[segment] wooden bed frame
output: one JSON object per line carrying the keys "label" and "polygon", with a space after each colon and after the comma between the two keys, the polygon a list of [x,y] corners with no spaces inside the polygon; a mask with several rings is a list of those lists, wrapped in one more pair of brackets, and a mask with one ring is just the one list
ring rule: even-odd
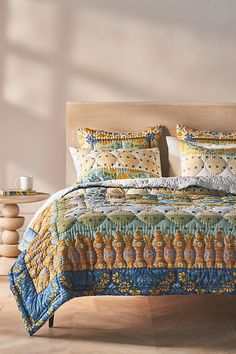
{"label": "wooden bed frame", "polygon": [[160,144],[163,176],[168,176],[168,155],[165,137],[167,135],[175,136],[175,129],[178,122],[193,128],[226,131],[236,131],[236,103],[224,103],[220,104],[212,103],[167,103],[145,102],[67,102],[67,133],[66,184],[70,185],[75,182],[75,171],[71,157],[68,150],[68,146],[78,146],[76,131],[78,127],[86,127],[111,131],[125,132],[130,131],[139,131],[151,126],[159,124],[163,126],[163,135]]}

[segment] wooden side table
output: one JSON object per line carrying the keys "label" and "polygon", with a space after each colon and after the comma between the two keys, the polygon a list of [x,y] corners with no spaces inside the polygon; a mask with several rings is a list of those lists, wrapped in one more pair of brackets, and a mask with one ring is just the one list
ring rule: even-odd
{"label": "wooden side table", "polygon": [[4,204],[2,210],[2,216],[0,216],[0,225],[3,229],[2,234],[2,243],[0,243],[0,275],[7,275],[11,267],[14,263],[20,253],[18,248],[19,238],[19,234],[17,230],[23,226],[25,217],[19,215],[20,210],[18,204],[38,202],[48,199],[48,197],[51,195],[47,193],[37,193],[37,194],[17,196],[0,196],[0,204]]}

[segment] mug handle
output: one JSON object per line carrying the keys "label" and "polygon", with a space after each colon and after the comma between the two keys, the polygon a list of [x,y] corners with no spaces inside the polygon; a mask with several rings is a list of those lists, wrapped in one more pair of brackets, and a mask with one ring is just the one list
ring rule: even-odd
{"label": "mug handle", "polygon": [[20,178],[19,177],[15,179],[15,185],[16,189],[20,189],[20,186],[19,181],[20,183]]}

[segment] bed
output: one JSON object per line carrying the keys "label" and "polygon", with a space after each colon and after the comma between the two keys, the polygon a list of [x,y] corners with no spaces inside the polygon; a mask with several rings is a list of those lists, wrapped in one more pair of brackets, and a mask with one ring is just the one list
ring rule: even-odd
{"label": "bed", "polygon": [[[235,177],[184,177],[141,178],[75,183],[75,174],[72,160],[67,151],[67,188],[54,194],[37,213],[25,234],[20,245],[22,252],[9,275],[12,290],[23,318],[27,331],[31,335],[40,329],[44,323],[50,319],[51,326],[54,312],[65,302],[75,297],[108,295],[133,296],[185,295],[196,294],[235,295],[236,273],[235,241],[236,231],[236,184]],[[76,145],[76,128],[89,126],[96,128],[118,131],[139,130],[157,123],[166,127],[160,143],[163,175],[168,176],[168,158],[164,135],[173,135],[177,123],[188,124],[191,120],[196,128],[226,130],[236,130],[236,104],[199,104],[117,103],[67,103],[67,147]]]}

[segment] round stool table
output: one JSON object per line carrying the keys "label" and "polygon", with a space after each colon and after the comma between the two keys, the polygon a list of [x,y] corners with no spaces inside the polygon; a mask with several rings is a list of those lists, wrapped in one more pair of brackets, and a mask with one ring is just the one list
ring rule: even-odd
{"label": "round stool table", "polygon": [[46,193],[36,193],[38,194],[24,195],[4,196],[0,196],[0,204],[4,204],[2,208],[2,216],[0,216],[0,226],[3,230],[1,235],[2,243],[0,243],[0,275],[7,275],[11,267],[14,263],[20,253],[18,248],[19,238],[19,234],[17,230],[23,226],[25,218],[19,215],[20,210],[18,204],[38,202],[45,200],[49,198],[50,194]]}

